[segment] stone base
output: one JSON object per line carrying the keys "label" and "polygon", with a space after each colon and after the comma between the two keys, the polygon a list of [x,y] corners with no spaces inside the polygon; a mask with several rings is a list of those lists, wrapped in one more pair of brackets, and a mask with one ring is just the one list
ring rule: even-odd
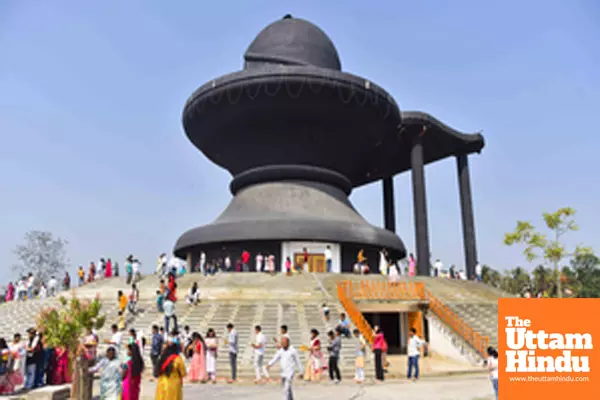
{"label": "stone base", "polygon": [[71,386],[69,383],[68,385],[48,386],[28,392],[26,395],[17,398],[24,398],[28,400],[66,400],[70,399],[71,390]]}

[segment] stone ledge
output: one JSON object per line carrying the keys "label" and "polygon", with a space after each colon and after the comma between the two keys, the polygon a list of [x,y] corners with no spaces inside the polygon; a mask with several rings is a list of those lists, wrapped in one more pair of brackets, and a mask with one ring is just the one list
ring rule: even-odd
{"label": "stone ledge", "polygon": [[66,400],[70,399],[71,385],[67,384],[68,385],[48,386],[37,389],[31,391],[14,397],[12,397],[16,399],[39,400]]}

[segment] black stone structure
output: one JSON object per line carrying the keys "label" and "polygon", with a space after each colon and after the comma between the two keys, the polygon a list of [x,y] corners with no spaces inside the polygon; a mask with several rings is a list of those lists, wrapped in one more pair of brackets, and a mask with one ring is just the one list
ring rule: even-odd
{"label": "black stone structure", "polygon": [[[183,126],[190,141],[212,161],[230,172],[233,178],[229,188],[234,196],[228,207],[213,223],[185,232],[176,243],[174,252],[178,257],[196,260],[200,251],[206,252],[210,258],[227,254],[235,255],[245,249],[252,253],[268,251],[281,261],[281,243],[289,241],[313,241],[339,244],[343,271],[350,270],[360,248],[377,260],[377,251],[386,247],[392,257],[404,257],[406,253],[403,243],[395,233],[393,176],[409,170],[413,173],[417,254],[420,274],[429,274],[429,252],[424,170],[424,165],[451,156],[458,156],[463,222],[468,270],[472,270],[476,261],[474,226],[466,155],[483,149],[483,137],[478,134],[464,134],[448,127],[427,114],[418,112],[401,112],[392,97],[382,88],[368,80],[342,71],[337,50],[324,32],[311,23],[288,15],[263,29],[244,53],[244,69],[212,80],[196,90],[188,100],[183,110]],[[348,198],[353,188],[371,183],[382,179],[384,196],[385,230],[371,225],[353,208]]]}

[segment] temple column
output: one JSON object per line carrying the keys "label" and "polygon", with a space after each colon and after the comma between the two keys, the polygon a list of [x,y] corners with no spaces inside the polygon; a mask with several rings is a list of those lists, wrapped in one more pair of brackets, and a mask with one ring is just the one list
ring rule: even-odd
{"label": "temple column", "polygon": [[383,197],[384,219],[384,223],[385,229],[394,232],[396,231],[395,220],[394,188],[393,177],[387,177],[382,180],[383,188]]}
{"label": "temple column", "polygon": [[456,157],[457,163],[457,169],[459,185],[461,211],[463,234],[464,253],[465,257],[465,267],[468,280],[475,274],[475,267],[477,263],[477,256],[472,199],[471,193],[469,167],[467,155],[459,155]]}
{"label": "temple column", "polygon": [[415,223],[416,255],[417,261],[418,275],[425,276],[430,276],[430,256],[427,213],[425,187],[424,162],[422,139],[421,134],[414,137],[411,150],[411,171],[413,190],[414,213]]}

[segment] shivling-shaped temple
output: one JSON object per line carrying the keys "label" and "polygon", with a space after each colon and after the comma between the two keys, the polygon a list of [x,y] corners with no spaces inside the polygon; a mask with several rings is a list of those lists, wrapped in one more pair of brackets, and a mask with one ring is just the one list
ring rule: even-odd
{"label": "shivling-shaped temple", "polygon": [[[186,231],[177,242],[173,253],[195,266],[204,251],[208,260],[230,257],[234,263],[244,250],[253,255],[274,255],[278,271],[288,256],[294,265],[303,264],[305,250],[309,255],[309,270],[324,271],[326,254],[331,257],[331,272],[351,272],[361,249],[372,269],[378,267],[380,250],[385,248],[393,260],[406,256],[405,246],[395,232],[394,206],[392,180],[394,175],[412,170],[418,266],[419,274],[429,274],[429,252],[424,175],[424,164],[457,155],[460,178],[467,270],[470,277],[476,262],[474,227],[470,193],[467,154],[481,151],[484,144],[482,135],[458,133],[425,113],[400,111],[395,101],[386,91],[369,80],[342,71],[339,55],[332,42],[322,30],[309,22],[288,15],[263,29],[249,46],[244,56],[244,69],[207,82],[196,90],[188,100],[183,111],[183,123],[187,138],[213,162],[229,171],[233,177],[230,186],[233,198],[227,208],[213,223]],[[348,198],[352,189],[379,180],[383,180],[385,229],[371,225],[355,210]]]}

